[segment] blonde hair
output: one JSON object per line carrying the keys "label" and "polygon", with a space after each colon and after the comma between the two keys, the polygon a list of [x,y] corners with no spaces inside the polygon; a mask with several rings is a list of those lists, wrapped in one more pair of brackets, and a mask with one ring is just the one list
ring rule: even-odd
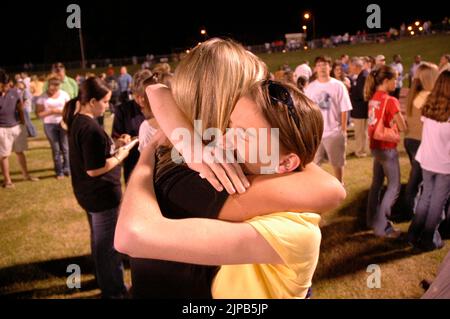
{"label": "blonde hair", "polygon": [[423,116],[434,120],[440,122],[450,122],[450,69],[442,72],[439,76],[431,93],[428,97],[422,109],[422,114]]}
{"label": "blonde hair", "polygon": [[55,85],[60,85],[62,81],[58,75],[54,73],[50,73],[46,78],[46,80],[50,86],[50,83],[53,83]]}
{"label": "blonde hair", "polygon": [[412,110],[414,101],[418,94],[422,91],[426,91],[431,92],[438,77],[439,73],[437,65],[430,63],[426,62],[422,62],[418,68],[415,74],[411,88],[409,92],[406,107],[408,116],[412,116]]}
{"label": "blonde hair", "polygon": [[267,70],[265,64],[257,57],[250,52],[245,50],[243,46],[231,40],[213,38],[197,46],[181,61],[174,74],[172,81],[172,90],[176,103],[191,120],[203,120],[204,129],[210,127],[216,127],[223,131],[227,128],[231,114],[239,98],[246,94],[251,86],[257,82],[267,77]]}
{"label": "blonde hair", "polygon": [[[293,113],[289,113],[288,106],[279,101],[273,101],[269,94],[268,86],[264,82],[256,84],[251,90],[250,95],[253,101],[262,109],[264,116],[272,128],[279,128],[279,142],[285,151],[294,153],[300,157],[300,167],[296,170],[301,170],[308,164],[312,162],[319,146],[322,138],[324,124],[322,114],[318,106],[301,92],[295,85],[284,82],[272,82],[273,84],[283,86],[289,93],[293,102]],[[295,123],[294,117],[299,121]]]}
{"label": "blonde hair", "polygon": [[[201,120],[203,125],[202,130],[213,127],[220,129],[223,133],[229,125],[230,116],[238,100],[248,93],[249,89],[257,82],[267,78],[268,72],[265,63],[238,43],[228,39],[212,38],[196,46],[179,64],[176,69],[171,83],[173,96],[178,106],[191,122],[195,120]],[[170,154],[166,152],[160,157],[161,165],[161,171],[164,171],[165,164],[170,160]]]}

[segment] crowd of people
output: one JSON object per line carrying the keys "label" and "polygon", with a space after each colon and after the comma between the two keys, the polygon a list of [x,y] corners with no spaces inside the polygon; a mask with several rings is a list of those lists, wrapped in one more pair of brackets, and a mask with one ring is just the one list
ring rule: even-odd
{"label": "crowd of people", "polygon": [[[401,188],[400,179],[400,167],[397,147],[400,141],[399,131],[405,133],[404,146],[411,163],[410,175],[404,194],[404,217],[414,217],[407,237],[409,242],[417,248],[430,250],[442,247],[443,243],[440,238],[439,225],[443,219],[449,219],[449,191],[448,184],[439,184],[440,191],[434,190],[435,177],[424,180],[422,176],[428,166],[432,173],[426,174],[443,174],[448,183],[450,161],[448,115],[449,110],[448,89],[445,85],[449,69],[450,56],[446,54],[442,55],[438,65],[423,61],[420,55],[415,56],[413,64],[406,75],[409,85],[405,115],[401,109],[399,99],[405,76],[401,56],[397,54],[393,56],[392,63],[387,65],[385,56],[350,58],[345,54],[333,63],[328,57],[318,57],[314,62],[314,73],[305,61],[297,67],[294,72],[288,69],[274,75],[281,80],[286,80],[297,85],[311,99],[320,107],[324,118],[324,132],[321,145],[314,161],[320,165],[324,158],[328,159],[334,170],[336,178],[343,182],[343,169],[345,165],[347,122],[354,127],[355,147],[354,155],[359,158],[368,156],[368,147],[374,159],[372,184],[370,189],[367,210],[367,226],[373,229],[376,235],[391,238],[397,238],[403,235],[395,228],[390,220],[392,208],[399,198]],[[387,128],[396,127],[395,139],[384,139],[378,135],[380,121]],[[428,118],[443,125],[428,125],[428,130],[424,132],[422,123],[428,123]],[[386,191],[382,193],[385,177],[387,181]],[[421,142],[424,135],[428,136],[427,143]],[[350,122],[346,121],[349,112]],[[437,209],[432,212],[430,207]],[[434,110],[425,112],[430,108]]]}
{"label": "crowd of people", "polygon": [[[345,54],[335,61],[325,55],[317,57],[312,68],[304,60],[293,70],[286,64],[272,75],[263,61],[234,41],[214,38],[199,44],[181,61],[173,74],[167,62],[131,74],[122,66],[118,77],[111,68],[99,76],[91,74],[73,79],[67,76],[63,63],[55,63],[46,81],[21,74],[11,81],[4,71],[0,71],[0,152],[4,188],[14,188],[9,171],[9,156],[15,151],[25,180],[39,181],[28,173],[25,155],[28,137],[36,136],[36,130],[29,117],[33,109],[43,123],[44,131],[51,147],[56,179],[70,176],[76,200],[87,213],[91,235],[91,246],[98,284],[104,298],[125,298],[129,293],[124,282],[122,253],[129,256],[132,276],[132,297],[139,298],[306,298],[310,296],[312,278],[318,262],[321,237],[319,225],[321,214],[338,207],[346,195],[344,172],[347,154],[347,131],[353,126],[355,141],[354,155],[358,158],[373,156],[373,172],[366,213],[366,225],[377,236],[389,239],[404,239],[417,249],[425,251],[443,248],[441,222],[449,218],[450,169],[450,55],[444,53],[438,65],[423,61],[418,54],[407,74],[400,55],[395,55],[389,65],[383,55],[372,57],[350,57]],[[194,126],[199,119],[203,128],[266,129],[279,128],[279,159],[267,174],[261,174],[262,160],[250,161],[248,152],[250,140],[248,136],[237,137],[246,147],[242,153],[233,145],[241,164],[217,161],[222,146],[216,146],[208,153],[215,161],[190,162],[195,146],[181,142],[172,132],[181,127],[207,144]],[[411,164],[409,179],[404,193],[405,215],[412,219],[406,239],[391,221],[391,211],[400,194],[400,169],[398,147],[401,132],[405,132],[404,145]],[[108,108],[114,115],[111,136],[104,130],[102,116]],[[404,115],[399,100],[406,77],[409,89]],[[319,167],[326,160],[332,165],[334,177]],[[174,149],[185,160],[181,163],[172,161]],[[122,195],[121,166],[127,190]],[[135,139],[139,139],[139,147],[131,147]],[[382,192],[385,177],[387,181],[386,192]]]}

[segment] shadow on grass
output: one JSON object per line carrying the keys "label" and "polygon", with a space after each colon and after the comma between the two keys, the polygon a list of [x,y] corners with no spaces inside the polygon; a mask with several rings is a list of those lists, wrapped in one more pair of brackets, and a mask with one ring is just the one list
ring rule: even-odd
{"label": "shadow on grass", "polygon": [[28,150],[29,151],[47,150],[51,150],[50,144],[49,146],[45,146],[33,147],[29,147]]}
{"label": "shadow on grass", "polygon": [[[26,180],[25,180],[22,178],[18,178],[12,177],[11,179],[14,184],[25,183],[25,182],[30,183],[31,183],[30,181]],[[53,174],[52,175],[38,176],[39,180],[54,179],[57,177],[55,176],[57,175]],[[31,182],[33,183],[39,183],[39,181],[35,182]]]}
{"label": "shadow on grass", "polygon": [[[67,267],[72,264],[76,264],[80,267],[82,276],[90,275],[94,275],[94,265],[91,255],[80,256],[51,260],[33,263],[17,265],[0,269],[0,294],[0,298],[20,299],[35,298],[46,298],[58,295],[70,296],[81,292],[94,290],[98,288],[97,284],[95,280],[90,280],[82,281],[80,289],[69,289],[65,283],[67,278],[72,272],[67,272]],[[47,288],[31,289],[27,289],[34,282],[46,280],[58,278],[65,284],[51,286]],[[4,289],[15,284],[26,288],[26,290],[13,289]],[[125,267],[129,268],[126,258],[124,258]],[[88,298],[96,298],[96,296],[91,296]]]}
{"label": "shadow on grass", "polygon": [[[339,210],[332,222],[321,227],[322,235],[321,253],[318,266],[314,277],[316,281],[325,280],[355,273],[366,269],[369,264],[380,264],[395,260],[410,257],[419,253],[413,250],[405,240],[395,240],[376,237],[366,226],[366,214],[368,194],[368,189],[359,193],[354,197],[353,201],[348,203]],[[391,220],[400,221],[406,221],[408,218],[405,213],[404,205],[400,198],[393,208]]]}
{"label": "shadow on grass", "polygon": [[[62,295],[68,298],[75,294],[94,290],[99,288],[94,278],[91,280],[81,282],[81,289],[70,289],[65,285],[51,286],[53,287],[38,289],[33,289],[17,292],[10,293],[0,294],[1,298],[8,299],[25,299],[48,298],[57,295],[61,296]],[[94,298],[100,298],[100,294],[96,295],[82,298],[77,297],[77,299]]]}
{"label": "shadow on grass", "polygon": [[[39,169],[29,170],[27,171],[31,174],[41,173],[46,172],[50,172],[48,171],[54,172],[54,169],[52,167],[48,167],[48,168]],[[10,175],[20,175],[22,174],[20,170],[10,171]]]}

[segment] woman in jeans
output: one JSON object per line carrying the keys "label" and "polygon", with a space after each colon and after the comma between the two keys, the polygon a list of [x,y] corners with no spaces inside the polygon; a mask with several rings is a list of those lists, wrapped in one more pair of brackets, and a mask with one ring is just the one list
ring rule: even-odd
{"label": "woman in jeans", "polygon": [[408,241],[416,247],[425,250],[432,250],[442,248],[444,244],[439,233],[438,228],[442,220],[443,210],[450,195],[450,82],[450,71],[443,71],[437,80],[434,88],[425,103],[422,110],[423,129],[422,136],[422,142],[417,152],[416,159],[421,164],[423,179],[423,189],[416,208],[416,213],[410,226],[408,233]]}
{"label": "woman in jeans", "polygon": [[[373,171],[373,179],[369,194],[367,213],[367,226],[374,230],[376,236],[391,238],[398,238],[401,232],[393,228],[392,224],[388,219],[391,213],[391,209],[395,202],[400,191],[400,169],[397,148],[397,143],[388,142],[374,139],[374,132],[378,121],[382,120],[385,127],[391,127],[391,122],[394,121],[402,132],[406,129],[406,125],[400,111],[399,101],[395,98],[388,95],[395,89],[397,75],[396,71],[390,66],[381,65],[371,71],[366,81],[364,91],[365,98],[369,103],[369,109],[368,130],[370,142],[370,148],[374,158]],[[387,177],[388,183],[387,189],[380,203],[380,196],[385,177]]]}
{"label": "woman in jeans", "polygon": [[123,277],[123,267],[121,257],[118,252],[114,249],[113,244],[115,229],[118,216],[118,210],[121,199],[120,164],[128,155],[128,150],[121,148],[117,149],[113,142],[96,120],[96,118],[102,115],[109,106],[111,92],[105,83],[96,77],[91,77],[81,84],[78,100],[72,100],[68,103],[64,112],[64,121],[68,127],[72,178],[72,184],[76,199],[80,205],[88,214],[89,223],[91,232],[91,249],[95,264],[97,282],[101,290],[103,298],[122,298],[126,296],[126,290]]}
{"label": "woman in jeans", "polygon": [[46,92],[37,100],[36,111],[37,116],[41,118],[44,124],[44,131],[50,143],[53,155],[54,167],[57,179],[63,179],[64,175],[69,176],[70,174],[69,157],[67,133],[61,126],[60,124],[62,120],[62,112],[65,105],[70,99],[69,95],[64,91],[60,89],[61,80],[55,76],[50,76],[48,80],[48,87]]}
{"label": "woman in jeans", "polygon": [[408,210],[407,214],[412,214],[414,206],[414,202],[419,186],[422,181],[422,170],[419,163],[415,159],[415,157],[421,141],[422,131],[421,111],[424,104],[432,89],[439,74],[437,66],[431,63],[423,62],[417,69],[408,97],[407,104],[407,120],[408,128],[405,133],[404,146],[409,158],[411,165],[411,169],[408,182],[405,191],[405,200]]}

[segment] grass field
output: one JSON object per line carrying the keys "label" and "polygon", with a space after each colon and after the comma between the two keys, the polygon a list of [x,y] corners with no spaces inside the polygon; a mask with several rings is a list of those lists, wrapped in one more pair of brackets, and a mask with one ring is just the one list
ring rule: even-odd
{"label": "grass field", "polygon": [[[88,223],[85,214],[75,201],[69,179],[58,181],[54,178],[50,147],[43,133],[42,124],[34,118],[39,134],[37,138],[30,139],[27,155],[29,168],[33,175],[40,177],[39,183],[23,182],[14,156],[10,160],[13,179],[17,189],[0,189],[0,296],[12,298],[90,298],[98,295],[92,271],[92,263],[90,256]],[[360,159],[348,156],[345,181],[348,196],[342,206],[324,216],[322,228],[323,238],[319,263],[313,282],[314,298],[419,298],[423,292],[419,284],[424,279],[432,279],[438,266],[450,248],[450,240],[442,250],[425,253],[414,253],[407,244],[380,239],[373,236],[361,226],[372,175],[372,158]],[[361,45],[330,50],[320,50],[297,53],[275,54],[262,56],[273,69],[286,62],[294,66],[298,59],[309,59],[318,54],[330,54],[337,57],[342,51],[352,55],[375,54],[383,53],[388,57],[395,53],[401,53],[407,67],[415,54],[420,53],[425,59],[436,62],[441,54],[450,51],[450,36],[437,36],[424,38],[407,39],[382,45]],[[82,289],[68,289],[66,285],[66,269],[69,264],[79,264],[82,272]],[[365,283],[369,274],[365,271],[370,264],[378,264],[381,268],[382,280],[380,289],[369,289]],[[402,179],[402,183],[406,183],[409,170],[409,163],[403,148],[399,146]],[[106,121],[107,132],[110,132],[111,118],[107,114]],[[348,153],[353,152],[353,140],[349,138]],[[397,224],[402,229],[407,231],[408,221]],[[125,278],[130,281],[128,269]],[[330,167],[326,164],[324,168],[330,171]]]}
{"label": "grass field", "polygon": [[[330,48],[301,51],[295,51],[283,53],[263,54],[258,54],[267,64],[270,71],[275,72],[282,64],[287,64],[293,69],[303,60],[308,60],[311,66],[315,57],[319,55],[329,55],[334,59],[339,58],[341,54],[346,53],[350,56],[362,56],[366,55],[375,56],[379,54],[385,55],[388,63],[390,63],[394,54],[399,54],[402,56],[405,69],[407,71],[412,63],[415,55],[420,54],[425,61],[432,61],[437,64],[442,54],[450,52],[450,35],[441,35],[403,38],[397,41],[393,41],[382,44],[372,43],[340,46],[336,48]],[[80,69],[68,70],[68,74],[74,77],[78,74],[83,74],[94,71],[98,73],[106,72],[106,68],[98,68],[94,70],[88,69]],[[132,74],[140,68],[140,65],[128,65],[128,73]],[[120,66],[115,66],[116,74],[118,73]],[[172,68],[176,68],[176,63],[171,63]]]}

